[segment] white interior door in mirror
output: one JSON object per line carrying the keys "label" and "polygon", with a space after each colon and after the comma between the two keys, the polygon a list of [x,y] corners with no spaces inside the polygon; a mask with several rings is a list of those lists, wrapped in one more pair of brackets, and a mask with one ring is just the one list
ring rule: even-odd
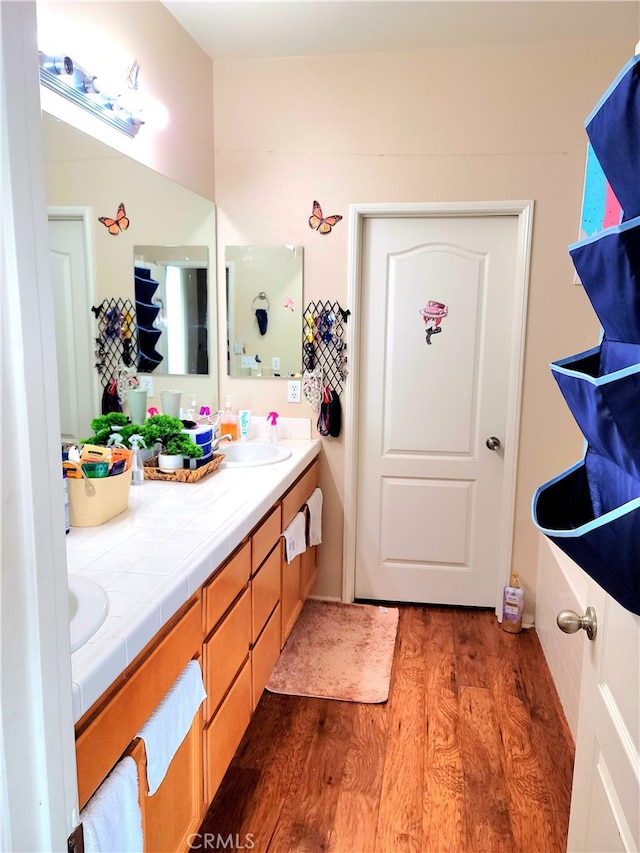
{"label": "white interior door in mirror", "polygon": [[75,443],[91,434],[90,421],[99,414],[93,353],[91,299],[85,225],[83,217],[70,213],[66,215],[60,213],[49,217],[51,273],[54,301],[55,323],[61,427],[61,441]]}

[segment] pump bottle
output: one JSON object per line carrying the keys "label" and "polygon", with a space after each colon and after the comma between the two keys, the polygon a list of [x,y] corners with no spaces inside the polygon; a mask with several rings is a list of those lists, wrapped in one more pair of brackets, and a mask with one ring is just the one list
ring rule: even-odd
{"label": "pump bottle", "polygon": [[233,411],[230,396],[227,395],[225,409],[220,419],[220,436],[231,436],[233,440],[238,440],[238,420]]}
{"label": "pump bottle", "polygon": [[503,598],[502,629],[510,633],[519,633],[522,629],[522,617],[524,605],[524,590],[520,588],[519,575],[517,571],[512,571],[509,585],[504,587]]}

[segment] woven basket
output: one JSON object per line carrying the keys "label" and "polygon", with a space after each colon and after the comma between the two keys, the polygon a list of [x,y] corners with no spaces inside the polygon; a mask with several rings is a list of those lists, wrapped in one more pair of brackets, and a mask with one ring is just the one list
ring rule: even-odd
{"label": "woven basket", "polygon": [[174,472],[170,473],[165,473],[159,470],[158,465],[158,458],[156,455],[144,463],[144,475],[146,479],[192,483],[196,482],[216,470],[224,459],[224,454],[214,454],[213,459],[209,462],[196,470],[186,469],[178,469]]}

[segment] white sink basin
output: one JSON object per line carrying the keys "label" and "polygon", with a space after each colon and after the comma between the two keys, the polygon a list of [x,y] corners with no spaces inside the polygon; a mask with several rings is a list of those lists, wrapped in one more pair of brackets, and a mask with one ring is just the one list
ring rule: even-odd
{"label": "white sink basin", "polygon": [[224,454],[225,458],[222,464],[227,467],[244,467],[269,465],[283,461],[291,457],[291,450],[279,444],[275,443],[252,441],[240,441],[231,443],[225,446],[224,443],[219,446],[218,451]]}
{"label": "white sink basin", "polygon": [[102,625],[108,613],[109,606],[108,597],[105,591],[99,584],[86,578],[75,575],[68,575],[69,597],[69,609],[71,652],[77,651]]}

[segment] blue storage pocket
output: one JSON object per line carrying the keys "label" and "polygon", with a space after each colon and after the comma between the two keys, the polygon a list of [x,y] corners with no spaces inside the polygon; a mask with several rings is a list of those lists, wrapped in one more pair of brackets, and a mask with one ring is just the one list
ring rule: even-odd
{"label": "blue storage pocket", "polygon": [[590,448],[640,479],[640,419],[634,411],[640,398],[640,362],[602,376],[601,371],[601,346],[588,351],[554,362],[551,366],[552,372],[567,403]]}
{"label": "blue storage pocket", "polygon": [[637,177],[640,160],[640,54],[627,63],[607,90],[585,122],[585,127],[596,156],[624,212],[624,220],[640,215],[640,182]]}
{"label": "blue storage pocket", "polygon": [[[634,613],[640,615],[640,495],[602,514],[596,513],[592,501],[586,459],[556,477],[538,488],[533,498],[532,513],[534,521],[540,530],[624,607]],[[640,482],[636,481],[638,494],[640,494]]]}
{"label": "blue storage pocket", "polygon": [[640,216],[633,220],[607,229],[591,237],[573,244],[568,248],[574,265],[586,292],[606,334],[609,339],[640,344]]}

